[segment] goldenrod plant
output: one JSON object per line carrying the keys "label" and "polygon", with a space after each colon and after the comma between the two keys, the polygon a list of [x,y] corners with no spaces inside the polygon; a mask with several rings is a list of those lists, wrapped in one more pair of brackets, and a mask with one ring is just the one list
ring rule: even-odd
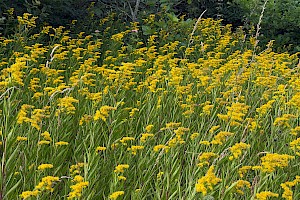
{"label": "goldenrod plant", "polygon": [[[65,27],[44,26],[39,33],[29,33],[35,25],[36,17],[26,13],[18,18],[18,29],[13,37],[0,37],[0,146],[1,158],[0,199],[137,199],[226,199],[299,199],[300,117],[300,66],[297,54],[275,53],[272,49],[272,41],[262,52],[255,48],[258,39],[240,29],[233,32],[230,25],[222,26],[221,21],[203,17],[197,22],[180,18],[174,21],[153,14],[139,22],[134,22],[130,25],[114,29],[115,14],[111,14],[99,22],[97,34],[87,34],[83,32],[73,36]],[[169,25],[160,29],[160,23]],[[46,43],[42,38],[49,38]]]}

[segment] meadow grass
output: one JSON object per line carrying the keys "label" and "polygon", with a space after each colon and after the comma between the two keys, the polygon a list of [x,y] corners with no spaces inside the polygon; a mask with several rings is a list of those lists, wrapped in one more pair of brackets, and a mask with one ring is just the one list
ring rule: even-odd
{"label": "meadow grass", "polygon": [[[15,34],[9,38],[0,37],[0,70],[1,174],[0,199],[215,199],[300,199],[299,191],[300,119],[300,85],[299,60],[296,55],[272,52],[272,42],[264,49],[257,51],[255,37],[240,28],[233,32],[230,25],[222,26],[220,20],[200,19],[194,27],[195,21],[181,19],[176,23],[152,14],[140,24],[134,22],[129,26],[116,27],[114,14],[101,20],[98,31],[90,35],[83,33],[74,35],[62,27],[56,28],[46,26],[37,34],[30,34],[36,18],[25,14],[18,18],[19,24]],[[141,26],[154,31],[145,38],[141,35]],[[161,24],[165,24],[165,28],[157,29]]]}

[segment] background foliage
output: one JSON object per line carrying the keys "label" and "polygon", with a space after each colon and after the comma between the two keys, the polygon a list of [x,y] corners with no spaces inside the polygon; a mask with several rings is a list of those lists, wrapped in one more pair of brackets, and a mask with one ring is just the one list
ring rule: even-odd
{"label": "background foliage", "polygon": [[[61,26],[68,27],[72,27],[71,20],[77,20],[77,23],[73,30],[89,32],[93,32],[99,28],[99,20],[112,12],[116,13],[121,22],[140,21],[140,19],[150,14],[164,14],[176,20],[180,16],[184,16],[191,19],[198,18],[203,11],[207,10],[204,17],[207,18],[223,19],[222,24],[231,24],[235,27],[241,26],[245,29],[249,30],[258,23],[264,1],[262,0],[164,0],[123,0],[119,1],[103,0],[46,0],[42,1],[36,0],[3,0],[0,4],[0,29],[3,35],[8,35],[13,32],[16,21],[16,16],[21,16],[25,11],[39,17],[37,23],[39,27],[45,24],[49,24],[55,27]],[[300,1],[296,0],[282,0],[282,1],[268,0],[261,27],[260,45],[264,46],[271,40],[275,40],[274,47],[278,52],[289,51],[294,53],[300,50],[300,21],[299,17],[300,9]],[[14,14],[8,12],[9,8],[14,8]]]}

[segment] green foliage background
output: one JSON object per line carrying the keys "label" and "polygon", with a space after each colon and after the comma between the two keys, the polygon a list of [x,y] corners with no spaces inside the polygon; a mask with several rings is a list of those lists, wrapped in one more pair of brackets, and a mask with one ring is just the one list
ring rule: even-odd
{"label": "green foliage background", "polygon": [[[241,26],[245,29],[249,30],[258,23],[264,1],[262,0],[119,0],[63,0],[16,0],[12,1],[8,0],[3,0],[0,4],[0,29],[3,35],[8,35],[12,33],[14,29],[15,19],[8,16],[7,11],[10,7],[15,9],[14,16],[22,15],[24,12],[28,12],[38,17],[38,25],[50,24],[55,27],[62,26],[71,27],[71,20],[77,20],[77,23],[73,30],[89,32],[90,33],[98,29],[99,25],[99,20],[112,12],[116,12],[121,22],[129,22],[135,20],[139,21],[143,17],[150,14],[164,14],[177,17],[184,16],[191,19],[198,18],[203,11],[207,10],[204,17],[207,18],[223,19],[223,24],[232,24],[234,28]],[[279,52],[289,51],[293,53],[300,51],[300,21],[299,17],[300,9],[300,0],[284,0],[278,1],[272,0],[268,0],[261,27],[260,45],[264,46],[271,40],[275,40],[274,47]],[[132,16],[137,2],[139,2],[137,16]]]}

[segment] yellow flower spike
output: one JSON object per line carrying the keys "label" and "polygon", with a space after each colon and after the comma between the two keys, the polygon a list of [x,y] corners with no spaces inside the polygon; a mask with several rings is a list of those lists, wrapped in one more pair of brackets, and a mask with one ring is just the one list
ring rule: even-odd
{"label": "yellow flower spike", "polygon": [[58,141],[60,142],[56,142],[55,145],[56,147],[61,146],[65,146],[69,144],[68,142],[62,141]]}
{"label": "yellow flower spike", "polygon": [[246,187],[250,189],[251,187],[251,185],[249,181],[241,180],[239,180],[235,183],[237,183],[235,187],[238,194],[239,193],[240,195],[244,195],[244,192],[240,189]]}
{"label": "yellow flower spike", "polygon": [[208,141],[201,141],[198,143],[204,145],[209,146],[211,143]]}
{"label": "yellow flower spike", "polygon": [[85,164],[86,163],[78,163],[74,165],[71,165],[69,170],[71,175],[73,176],[77,174],[80,174],[81,170],[81,168],[83,168]]}
{"label": "yellow flower spike", "polygon": [[243,178],[244,176],[248,171],[252,169],[252,166],[244,166],[240,168],[239,168],[238,172],[240,177]]}
{"label": "yellow flower spike", "polygon": [[74,181],[74,185],[71,185],[70,187],[72,191],[69,193],[68,198],[69,199],[80,198],[82,196],[82,192],[84,188],[86,188],[89,184],[90,183],[86,181],[85,182],[83,177],[79,175],[76,175],[72,181],[73,183]]}
{"label": "yellow flower spike", "polygon": [[18,136],[17,139],[17,141],[27,141],[28,139],[29,138],[25,137]]}
{"label": "yellow flower spike", "polygon": [[221,127],[219,126],[221,125],[216,125],[218,126],[212,126],[209,130],[208,132],[211,134],[212,134]]}
{"label": "yellow flower spike", "polygon": [[57,177],[51,176],[47,176],[41,179],[43,180],[40,182],[39,183],[35,188],[35,190],[42,191],[46,190],[52,192],[55,190],[51,187],[53,187],[53,183],[59,181],[59,178]]}
{"label": "yellow flower spike", "polygon": [[52,164],[42,164],[38,166],[38,170],[42,170],[41,171],[46,169],[50,169],[54,167],[53,166]]}
{"label": "yellow flower spike", "polygon": [[157,181],[160,181],[164,173],[165,172],[159,172],[157,175]]}
{"label": "yellow flower spike", "polygon": [[79,100],[75,99],[76,98],[65,96],[67,97],[65,97],[58,99],[58,109],[56,111],[55,115],[57,116],[61,113],[71,114],[75,114],[75,109],[76,111],[75,105],[74,107],[73,103],[79,103]]}
{"label": "yellow flower spike", "polygon": [[203,153],[197,158],[201,161],[207,161],[214,157],[218,157],[219,156],[215,153],[211,152],[205,152]]}
{"label": "yellow flower spike", "polygon": [[117,166],[116,165],[114,172],[117,173],[123,173],[125,169],[128,169],[129,167],[129,165],[127,164],[121,164]]}
{"label": "yellow flower spike", "polygon": [[95,120],[102,119],[104,121],[106,121],[106,119],[109,115],[109,113],[108,112],[112,110],[116,110],[117,108],[109,106],[103,106],[98,110],[97,110],[94,116],[94,120],[97,121]]}
{"label": "yellow flower spike", "polygon": [[218,145],[222,145],[226,140],[226,138],[233,135],[233,133],[224,131],[219,132],[215,137],[214,135],[214,138],[211,142],[211,144]]}
{"label": "yellow flower spike", "polygon": [[96,148],[96,153],[98,153],[102,151],[104,151],[108,148],[99,146]]}
{"label": "yellow flower spike", "polygon": [[229,148],[230,152],[234,155],[232,156],[231,157],[230,155],[229,160],[237,159],[242,153],[242,150],[246,150],[246,149],[250,148],[250,145],[242,142],[238,143],[237,143],[231,147],[230,146],[230,150]]}
{"label": "yellow flower spike", "polygon": [[165,145],[159,144],[161,145],[157,145],[153,147],[154,152],[157,152],[162,149],[166,152],[168,152],[168,151],[170,147]]}
{"label": "yellow flower spike", "polygon": [[190,139],[193,140],[197,138],[200,134],[196,132],[194,133],[190,136]]}
{"label": "yellow flower spike", "polygon": [[300,126],[298,126],[292,129],[291,130],[291,134],[295,136],[297,136],[300,132]]}
{"label": "yellow flower spike", "polygon": [[22,194],[18,195],[23,199],[27,199],[31,197],[37,197],[39,193],[39,191],[37,190],[33,190],[35,191],[26,191],[22,192]]}
{"label": "yellow flower spike", "polygon": [[287,182],[280,184],[280,185],[283,189],[284,191],[282,195],[283,198],[287,200],[292,200],[293,198],[293,191],[290,189],[295,186],[299,183],[300,183],[300,176],[296,176],[296,177],[293,181]]}
{"label": "yellow flower spike", "polygon": [[203,113],[207,115],[210,115],[211,111],[214,106],[215,105],[205,105],[203,108]]}
{"label": "yellow flower spike", "polygon": [[44,132],[40,135],[43,136],[44,139],[48,141],[51,141],[52,139],[50,133],[47,131]]}
{"label": "yellow flower spike", "polygon": [[132,147],[126,149],[129,151],[132,151],[130,152],[134,155],[136,155],[138,150],[140,150],[144,149],[144,146],[130,146]]}
{"label": "yellow flower spike", "polygon": [[152,130],[154,126],[155,125],[149,124],[151,125],[147,125],[145,129],[147,132],[148,133],[150,133]]}
{"label": "yellow flower spike", "polygon": [[263,157],[261,158],[262,164],[261,163],[262,171],[270,173],[275,171],[277,167],[278,168],[283,168],[288,166],[290,160],[295,158],[296,157],[292,156],[285,154],[278,154],[276,153],[272,154],[268,153]]}
{"label": "yellow flower spike", "polygon": [[117,191],[115,192],[110,195],[109,194],[109,199],[114,200],[115,200],[120,196],[124,195],[124,191]]}
{"label": "yellow flower spike", "polygon": [[50,144],[50,141],[44,140],[40,141],[39,140],[38,145],[46,145]]}
{"label": "yellow flower spike", "polygon": [[257,193],[255,197],[257,198],[255,199],[262,200],[267,200],[267,199],[272,197],[276,197],[280,196],[276,193],[275,193],[268,191],[262,191],[264,192]]}
{"label": "yellow flower spike", "polygon": [[128,141],[133,141],[136,139],[133,137],[124,137],[119,141],[125,146],[126,146]]}
{"label": "yellow flower spike", "polygon": [[208,190],[213,190],[213,186],[217,185],[221,180],[220,178],[216,177],[213,171],[214,171],[214,166],[212,165],[208,170],[205,176],[204,176],[199,179],[198,180],[195,187],[196,187],[196,192],[201,192],[203,195],[204,196],[210,191]]}
{"label": "yellow flower spike", "polygon": [[142,134],[142,135],[140,139],[141,143],[147,142],[146,141],[147,139],[151,137],[154,137],[154,134],[146,133]]}
{"label": "yellow flower spike", "polygon": [[130,111],[129,115],[130,117],[134,117],[135,113],[139,111],[139,109],[135,108],[134,108]]}
{"label": "yellow flower spike", "polygon": [[118,176],[118,180],[126,181],[126,177],[122,176]]}

